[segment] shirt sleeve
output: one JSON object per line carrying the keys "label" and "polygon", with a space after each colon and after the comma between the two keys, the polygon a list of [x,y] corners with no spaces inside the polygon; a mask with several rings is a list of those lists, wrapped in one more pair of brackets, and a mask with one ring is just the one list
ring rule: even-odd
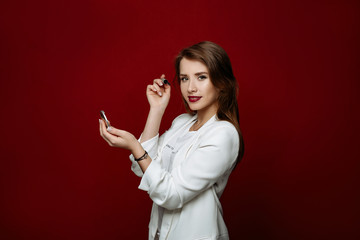
{"label": "shirt sleeve", "polygon": [[199,139],[200,143],[192,154],[177,167],[170,173],[161,168],[158,162],[152,161],[148,167],[142,178],[139,188],[147,192],[152,200],[158,205],[170,210],[180,208],[186,203],[214,184],[226,173],[232,169],[236,161],[239,147],[239,136],[234,126],[224,125],[209,130]]}
{"label": "shirt sleeve", "polygon": [[[148,154],[152,160],[153,163],[154,161],[157,156],[158,148],[162,141],[165,137],[168,131],[167,131],[159,137],[159,134],[158,134],[152,138],[142,143],[141,144],[144,149],[148,152]],[[132,161],[131,169],[137,176],[142,177],[143,173],[139,165],[135,160],[134,156],[132,154],[128,157]],[[175,118],[170,129],[182,123],[183,119],[189,118],[187,114],[182,114]],[[138,140],[140,142],[141,140],[142,134]]]}

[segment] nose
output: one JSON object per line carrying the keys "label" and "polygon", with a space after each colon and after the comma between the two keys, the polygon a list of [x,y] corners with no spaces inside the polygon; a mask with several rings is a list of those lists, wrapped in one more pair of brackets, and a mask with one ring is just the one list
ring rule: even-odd
{"label": "nose", "polygon": [[190,93],[196,92],[197,90],[196,85],[196,81],[193,79],[189,79],[188,86],[187,92],[188,91]]}

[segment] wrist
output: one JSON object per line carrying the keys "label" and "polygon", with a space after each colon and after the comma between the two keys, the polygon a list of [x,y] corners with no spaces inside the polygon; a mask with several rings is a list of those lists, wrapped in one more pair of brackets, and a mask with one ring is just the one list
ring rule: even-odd
{"label": "wrist", "polygon": [[145,151],[141,145],[137,140],[136,143],[135,142],[130,150],[135,159],[139,158],[143,155]]}
{"label": "wrist", "polygon": [[162,116],[164,113],[166,108],[160,107],[150,107],[150,113],[154,113],[154,114]]}

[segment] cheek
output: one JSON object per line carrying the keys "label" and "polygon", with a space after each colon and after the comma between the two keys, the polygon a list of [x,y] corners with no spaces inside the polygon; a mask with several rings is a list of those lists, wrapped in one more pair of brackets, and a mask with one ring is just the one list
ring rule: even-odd
{"label": "cheek", "polygon": [[180,83],[180,89],[183,97],[185,97],[187,92],[187,87],[184,85],[186,84]]}
{"label": "cheek", "polygon": [[206,87],[206,92],[211,96],[213,97],[211,98],[217,98],[218,96],[218,91],[210,82]]}

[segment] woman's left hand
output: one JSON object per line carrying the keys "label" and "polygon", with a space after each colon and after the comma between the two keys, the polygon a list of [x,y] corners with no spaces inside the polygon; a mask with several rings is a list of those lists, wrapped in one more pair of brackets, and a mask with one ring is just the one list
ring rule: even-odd
{"label": "woman's left hand", "polygon": [[103,120],[99,120],[100,128],[100,134],[109,145],[113,147],[117,147],[126,149],[131,151],[139,144],[137,140],[134,136],[134,135],[126,131],[117,129],[113,127],[112,126],[107,129],[104,121]]}

